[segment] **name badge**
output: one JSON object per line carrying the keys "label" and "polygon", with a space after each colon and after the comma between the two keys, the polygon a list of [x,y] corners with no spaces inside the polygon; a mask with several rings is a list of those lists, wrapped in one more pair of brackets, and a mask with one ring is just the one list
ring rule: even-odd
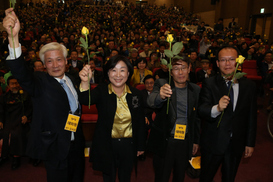
{"label": "name badge", "polygon": [[69,114],[67,119],[66,124],[64,129],[68,131],[76,132],[80,117],[72,114]]}
{"label": "name badge", "polygon": [[178,139],[183,140],[185,139],[186,131],[186,125],[178,124],[176,124],[175,132],[174,137],[174,139]]}

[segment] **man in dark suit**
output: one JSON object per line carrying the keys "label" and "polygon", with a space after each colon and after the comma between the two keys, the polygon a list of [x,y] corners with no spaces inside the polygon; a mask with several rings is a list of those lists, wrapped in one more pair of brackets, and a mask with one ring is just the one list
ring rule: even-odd
{"label": "man in dark suit", "polygon": [[[245,158],[251,157],[254,149],[256,134],[257,110],[255,84],[251,81],[243,77],[232,83],[232,88],[230,93],[230,97],[227,96],[229,91],[229,86],[227,86],[232,78],[233,77],[229,75],[234,72],[236,67],[236,59],[238,56],[238,50],[234,47],[230,46],[226,46],[219,49],[219,51],[216,62],[221,74],[215,76],[204,80],[200,96],[200,102],[198,110],[199,114],[205,121],[202,126],[201,141],[201,173],[200,182],[211,182],[213,179],[220,165],[222,164],[222,182],[231,182],[235,180],[236,173],[243,153]],[[221,112],[224,112],[223,116],[221,117]],[[219,123],[220,117],[222,121]]]}
{"label": "man in dark suit", "polygon": [[164,51],[166,48],[166,44],[165,43],[161,43],[159,46],[158,58],[159,57],[161,59],[166,59],[167,60],[168,59],[164,52]]}
{"label": "man in dark suit", "polygon": [[71,64],[72,67],[78,69],[76,70],[81,71],[83,67],[83,62],[78,59],[78,54],[76,50],[72,50],[70,56],[70,60],[68,60],[68,64]]}
{"label": "man in dark suit", "polygon": [[[154,107],[158,109],[154,123],[152,126],[148,143],[148,150],[154,152],[154,156],[153,160],[155,172],[155,182],[168,182],[173,169],[173,181],[181,182],[184,181],[185,173],[188,164],[188,160],[191,159],[192,155],[195,155],[198,149],[199,139],[199,128],[200,123],[197,114],[197,110],[200,87],[187,81],[189,76],[190,68],[190,62],[188,58],[184,58],[182,59],[174,59],[172,62],[172,69],[170,74],[172,75],[173,81],[170,86],[165,79],[160,79],[156,80],[153,91],[148,97],[147,102],[150,107]],[[167,100],[168,96],[170,99],[168,114],[166,114],[167,108]]]}
{"label": "man in dark suit", "polygon": [[210,61],[206,59],[202,59],[204,60],[201,60],[201,67],[203,68],[196,73],[197,81],[197,82],[201,82],[206,78],[207,78],[211,77],[215,75],[215,72],[214,71],[210,69]]}
{"label": "man in dark suit", "polygon": [[[67,116],[74,117],[79,113],[77,87],[74,83],[73,78],[65,74],[65,70],[67,51],[63,45],[54,42],[46,45],[40,50],[40,58],[44,63],[47,73],[43,72],[34,72],[34,75],[25,67],[21,49],[19,42],[18,35],[20,28],[20,23],[12,8],[6,10],[6,16],[2,22],[8,33],[10,55],[6,60],[15,78],[17,78],[21,86],[31,95],[33,103],[33,117],[28,146],[27,147],[27,155],[35,159],[40,159],[44,160],[47,173],[47,180],[51,182],[83,181],[84,163],[84,141],[81,126],[75,127],[74,131],[65,127],[71,123]],[[12,26],[14,42],[14,48],[10,28]]]}
{"label": "man in dark suit", "polygon": [[145,88],[144,90],[141,90],[143,96],[144,102],[143,106],[144,108],[146,124],[150,125],[149,124],[153,122],[152,118],[152,115],[154,111],[155,110],[147,105],[147,100],[148,96],[152,93],[155,80],[153,76],[152,75],[148,75],[144,78],[144,82]]}
{"label": "man in dark suit", "polygon": [[95,60],[91,59],[90,62],[90,66],[92,73],[92,77],[90,79],[90,83],[93,84],[98,84],[103,82],[104,81],[103,78],[103,72],[98,70],[97,68],[96,70]]}

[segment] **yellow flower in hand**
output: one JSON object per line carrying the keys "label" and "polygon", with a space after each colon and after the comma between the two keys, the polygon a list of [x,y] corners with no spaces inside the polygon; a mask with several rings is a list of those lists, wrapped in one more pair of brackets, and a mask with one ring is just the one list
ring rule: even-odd
{"label": "yellow flower in hand", "polygon": [[24,93],[23,90],[19,90],[19,93],[22,94]]}
{"label": "yellow flower in hand", "polygon": [[167,37],[167,42],[171,43],[172,41],[173,43],[174,38],[173,40],[173,35],[172,34],[168,34]]}
{"label": "yellow flower in hand", "polygon": [[240,54],[238,58],[236,58],[236,62],[240,64],[242,64],[244,61],[245,59],[246,58],[241,55]]}
{"label": "yellow flower in hand", "polygon": [[84,26],[82,29],[82,34],[84,35],[88,35],[89,34],[89,30]]}

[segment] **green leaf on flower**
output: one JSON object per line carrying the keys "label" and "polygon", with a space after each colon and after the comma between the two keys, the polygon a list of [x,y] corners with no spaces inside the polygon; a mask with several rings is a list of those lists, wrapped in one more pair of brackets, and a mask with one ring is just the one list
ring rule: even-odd
{"label": "green leaf on flower", "polygon": [[175,56],[173,57],[175,58],[184,60],[183,59],[183,57],[177,55]]}
{"label": "green leaf on flower", "polygon": [[86,49],[88,49],[88,45],[85,40],[81,37],[80,38],[80,42],[82,43],[81,46]]}
{"label": "green leaf on flower", "polygon": [[161,59],[161,64],[165,65],[169,65],[168,64],[167,60],[163,59]]}
{"label": "green leaf on flower", "polygon": [[234,77],[236,78],[234,79],[239,79],[248,73],[241,72],[237,72]]}
{"label": "green leaf on flower", "polygon": [[93,56],[97,53],[93,53],[89,55],[91,56],[89,57],[93,58]]}
{"label": "green leaf on flower", "polygon": [[224,75],[222,76],[225,78],[227,78],[233,75],[234,73],[233,71],[232,73]]}
{"label": "green leaf on flower", "polygon": [[172,58],[174,57],[173,52],[171,50],[167,49],[167,51],[165,48],[164,52],[167,57]]}
{"label": "green leaf on flower", "polygon": [[170,69],[172,69],[172,65],[170,64],[169,64],[166,66]]}
{"label": "green leaf on flower", "polygon": [[172,50],[173,54],[175,55],[179,54],[183,47],[183,44],[181,42],[177,42],[173,45]]}
{"label": "green leaf on flower", "polygon": [[16,0],[10,0],[10,4],[12,4],[12,7],[15,8]]}

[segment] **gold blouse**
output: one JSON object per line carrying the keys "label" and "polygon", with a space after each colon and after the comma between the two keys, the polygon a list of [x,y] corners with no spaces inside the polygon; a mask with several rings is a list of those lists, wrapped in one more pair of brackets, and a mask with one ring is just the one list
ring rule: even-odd
{"label": "gold blouse", "polygon": [[118,97],[117,95],[110,84],[108,86],[109,94],[115,93],[117,97],[117,107],[114,119],[112,131],[112,138],[131,138],[132,136],[132,126],[131,115],[127,102],[126,97],[127,93],[131,93],[130,89],[129,89],[128,85],[125,85],[125,88],[123,93],[121,97]]}

